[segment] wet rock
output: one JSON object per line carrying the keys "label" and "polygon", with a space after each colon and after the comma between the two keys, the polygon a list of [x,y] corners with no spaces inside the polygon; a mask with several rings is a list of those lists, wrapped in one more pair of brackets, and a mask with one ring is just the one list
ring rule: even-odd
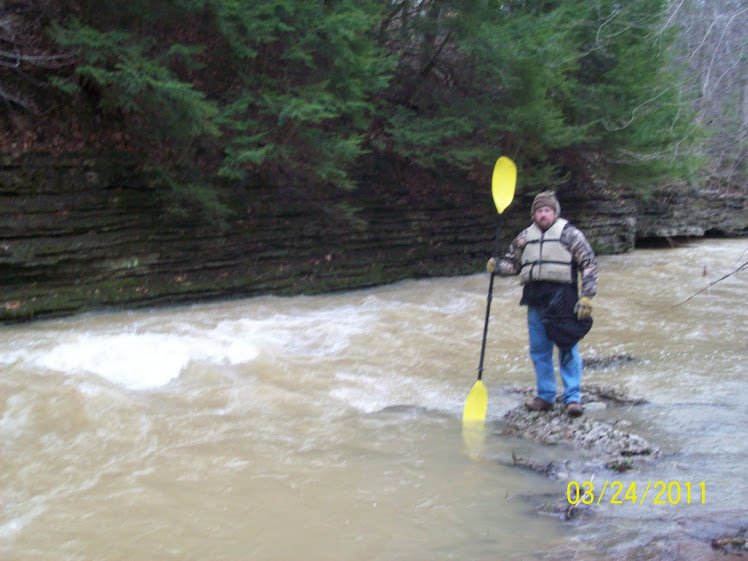
{"label": "wet rock", "polygon": [[584,404],[585,412],[588,413],[592,413],[592,412],[604,410],[606,407],[605,403],[601,402],[585,402]]}
{"label": "wet rock", "polygon": [[600,369],[619,366],[626,363],[634,362],[638,362],[639,359],[631,355],[623,353],[625,354],[620,354],[598,357],[583,357],[583,365],[584,369]]}
{"label": "wet rock", "polygon": [[406,405],[393,405],[385,407],[377,412],[378,413],[408,414],[421,414],[431,412],[428,408],[420,406]]}
{"label": "wet rock", "polygon": [[655,447],[642,437],[617,428],[610,422],[594,420],[587,418],[571,419],[560,406],[549,412],[532,412],[525,410],[524,406],[520,406],[506,413],[504,419],[509,427],[508,432],[521,435],[546,444],[568,443],[587,450],[608,455],[626,457],[651,455],[655,453]]}
{"label": "wet rock", "polygon": [[514,453],[512,453],[512,465],[518,467],[541,474],[550,479],[565,479],[568,477],[568,473],[563,466],[561,466],[553,462],[544,463],[542,462],[538,463],[530,459],[519,457]]}
{"label": "wet rock", "polygon": [[617,459],[611,460],[605,464],[605,467],[610,470],[622,473],[631,469],[634,467],[633,461],[629,458],[623,459]]}
{"label": "wet rock", "polygon": [[589,402],[601,402],[614,405],[640,405],[648,403],[648,400],[640,396],[633,396],[629,394],[622,388],[618,386],[610,384],[601,384],[597,385],[583,386],[583,400],[585,405]]}
{"label": "wet rock", "polygon": [[539,514],[556,517],[562,520],[572,520],[591,517],[594,513],[594,509],[592,505],[585,504],[580,501],[575,504],[570,504],[565,497],[561,499],[554,495],[548,495],[544,497],[548,500],[539,502],[536,507],[536,510]]}
{"label": "wet rock", "polygon": [[748,550],[748,529],[744,527],[735,533],[721,536],[712,540],[712,548],[727,551],[744,551]]}
{"label": "wet rock", "polygon": [[[563,406],[557,404],[552,411],[544,412],[528,411],[522,404],[506,412],[504,417],[505,427],[502,434],[531,439],[546,445],[568,445],[583,452],[587,459],[598,466],[621,472],[634,468],[640,459],[652,457],[657,454],[657,448],[644,438],[628,431],[614,421],[592,419],[587,415],[575,419],[568,416]],[[646,400],[629,396],[622,389],[609,386],[590,386],[583,389],[585,404],[589,411],[588,399],[605,407],[612,405],[634,405],[647,402]],[[553,477],[557,471],[546,466],[537,466],[527,462],[519,462],[513,457],[513,463]],[[511,387],[508,391],[522,394],[524,398],[532,397],[535,388],[521,388]]]}

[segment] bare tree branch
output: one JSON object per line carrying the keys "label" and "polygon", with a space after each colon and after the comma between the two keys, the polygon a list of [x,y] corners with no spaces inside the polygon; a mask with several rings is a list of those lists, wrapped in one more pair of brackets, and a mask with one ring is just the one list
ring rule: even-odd
{"label": "bare tree branch", "polygon": [[12,115],[14,107],[35,115],[43,112],[40,106],[44,104],[40,91],[49,88],[48,81],[55,71],[74,64],[74,54],[64,52],[44,35],[39,28],[39,6],[32,3],[23,5],[9,6],[0,2],[0,102],[4,102],[7,112]]}
{"label": "bare tree branch", "polygon": [[19,53],[13,53],[0,50],[0,57],[14,62],[9,63],[0,58],[0,65],[11,68],[19,68],[22,62],[27,62],[32,65],[43,68],[59,68],[71,64],[73,56],[69,54],[51,55],[26,55]]}
{"label": "bare tree branch", "polygon": [[691,296],[682,302],[673,306],[673,307],[677,307],[684,304],[700,294],[706,291],[711,287],[729,277],[747,269],[748,269],[748,261],[746,261],[736,269],[720,278],[710,283],[704,288]]}

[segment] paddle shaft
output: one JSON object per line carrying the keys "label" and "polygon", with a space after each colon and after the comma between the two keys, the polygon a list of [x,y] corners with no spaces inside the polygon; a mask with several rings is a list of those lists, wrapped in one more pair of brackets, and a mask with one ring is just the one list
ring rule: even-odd
{"label": "paddle shaft", "polygon": [[[482,379],[483,366],[484,362],[488,328],[492,298],[494,280],[495,272],[491,272],[490,275],[489,288],[487,298],[487,302],[483,333],[482,345],[478,370],[478,380]],[[501,214],[499,214],[497,227],[495,237],[493,256],[494,259],[498,260],[499,254],[499,245],[501,226]]]}

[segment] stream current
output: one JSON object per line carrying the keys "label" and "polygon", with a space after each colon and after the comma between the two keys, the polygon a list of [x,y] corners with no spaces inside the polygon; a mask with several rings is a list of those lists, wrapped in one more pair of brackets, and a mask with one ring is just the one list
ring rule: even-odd
{"label": "stream current", "polygon": [[[488,284],[487,275],[410,281],[373,289],[310,297],[266,297],[172,308],[99,313],[1,328],[0,362],[0,556],[6,561],[63,560],[368,560],[632,558],[635,551],[673,551],[672,540],[704,541],[748,522],[748,345],[745,273],[733,275],[682,303],[747,260],[747,240],[704,240],[673,249],[639,249],[624,255],[599,257],[600,281],[594,309],[595,326],[579,347],[586,359],[628,354],[637,360],[585,371],[582,384],[615,384],[649,401],[645,405],[587,411],[586,418],[613,419],[659,448],[657,459],[644,467],[621,474],[584,466],[578,450],[502,435],[502,415],[522,401],[506,387],[535,384],[528,356],[525,309],[518,306],[521,291],[516,279],[496,278],[483,377],[489,396],[486,438],[478,454],[468,454],[460,432],[463,403],[476,378]],[[593,515],[570,521],[538,513],[538,502],[566,496],[569,481],[645,486],[648,481],[678,482],[683,496],[677,501],[611,504],[609,498],[594,507]],[[573,458],[580,469],[557,481],[511,466],[512,454],[562,463]],[[685,496],[685,483],[691,483],[690,505]]]}

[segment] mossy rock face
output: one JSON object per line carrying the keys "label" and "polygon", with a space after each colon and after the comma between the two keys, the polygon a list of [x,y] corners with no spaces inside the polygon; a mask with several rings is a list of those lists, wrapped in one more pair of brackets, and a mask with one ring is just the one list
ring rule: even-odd
{"label": "mossy rock face", "polygon": [[[221,211],[209,209],[143,171],[123,154],[0,154],[0,272],[3,277],[0,321],[21,321],[97,309],[148,306],[204,299],[267,294],[307,294],[362,288],[405,279],[483,272],[486,258],[492,253],[497,217],[488,188],[449,171],[430,172],[369,157],[356,172],[359,188],[351,192],[310,186],[282,189],[262,184],[219,185]],[[618,190],[582,185],[559,192],[563,215],[581,228],[599,253],[617,253],[633,249],[641,225],[656,221],[662,233],[748,230],[744,198],[722,198],[702,212],[703,222],[696,231],[671,205],[640,205],[634,196]],[[520,191],[503,215],[502,248],[528,223],[533,194]],[[722,222],[711,220],[719,211]]]}

